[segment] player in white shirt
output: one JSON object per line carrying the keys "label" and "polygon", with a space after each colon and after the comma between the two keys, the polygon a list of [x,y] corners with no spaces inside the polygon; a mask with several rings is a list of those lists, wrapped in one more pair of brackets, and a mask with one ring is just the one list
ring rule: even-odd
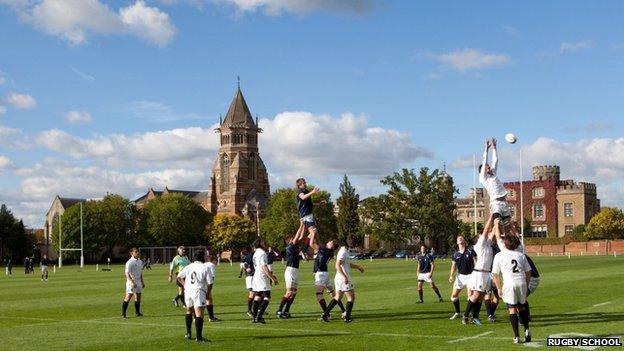
{"label": "player in white shirt", "polygon": [[145,285],[142,274],[143,262],[139,259],[140,255],[139,250],[134,246],[130,251],[131,258],[126,263],[125,268],[126,286],[126,290],[122,305],[122,318],[126,320],[126,313],[129,302],[134,294],[135,300],[135,308],[136,316],[138,317],[142,316],[140,309],[141,298],[142,292],[145,287]]}
{"label": "player in white shirt", "polygon": [[217,262],[216,256],[208,255],[208,259],[205,264],[208,269],[209,274],[206,295],[207,310],[209,317],[208,322],[216,322],[220,319],[214,316],[214,303],[212,295],[212,289],[214,284],[216,272],[216,260]]}
{"label": "player in white shirt", "polygon": [[195,316],[196,340],[199,343],[205,342],[202,333],[204,318],[204,308],[206,304],[207,285],[212,283],[210,268],[204,264],[206,253],[202,250],[197,250],[194,255],[194,262],[184,267],[177,275],[177,280],[184,288],[184,302],[187,309],[185,317],[186,331],[186,338],[191,340],[191,330],[193,319],[193,312]]}
{"label": "player in white shirt", "polygon": [[254,294],[254,299],[252,305],[253,323],[266,323],[263,317],[263,315],[269,304],[271,296],[271,285],[278,285],[278,281],[274,273],[269,270],[267,260],[266,244],[263,238],[257,238],[252,245],[255,251],[253,255],[254,273],[252,283]]}
{"label": "player in white shirt", "polygon": [[335,307],[345,294],[347,297],[347,305],[344,320],[346,324],[352,321],[351,316],[355,298],[355,292],[353,282],[351,276],[351,268],[357,269],[361,272],[364,272],[364,269],[358,265],[350,262],[348,247],[346,239],[342,239],[339,244],[340,248],[336,258],[335,269],[336,267],[336,273],[334,281],[336,290],[336,294],[327,307],[322,316],[322,320],[325,322],[329,322],[330,311]]}
{"label": "player in white shirt", "polygon": [[[502,298],[508,307],[510,323],[514,332],[514,343],[519,343],[519,318],[525,329],[525,342],[531,342],[531,333],[529,327],[529,317],[527,312],[523,307],[526,301],[526,297],[528,292],[528,285],[531,275],[531,268],[526,257],[523,253],[516,251],[520,243],[519,237],[508,235],[503,238],[504,246],[494,259],[492,271],[494,277],[493,279],[499,291],[502,292]],[[501,283],[500,275],[502,274],[504,284]]]}
{"label": "player in white shirt", "polygon": [[493,257],[492,245],[494,234],[492,229],[493,225],[493,213],[488,220],[484,228],[482,233],[478,238],[476,243],[472,248],[477,257],[473,270],[469,284],[472,290],[471,294],[467,302],[466,309],[462,318],[462,324],[467,324],[469,315],[472,313],[473,319],[473,323],[478,326],[482,324],[479,318],[480,309],[484,298],[491,285],[491,268]]}

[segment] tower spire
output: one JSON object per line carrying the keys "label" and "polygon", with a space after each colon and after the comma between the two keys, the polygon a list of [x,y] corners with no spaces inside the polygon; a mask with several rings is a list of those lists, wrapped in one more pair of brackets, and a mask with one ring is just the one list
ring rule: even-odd
{"label": "tower spire", "polygon": [[240,89],[240,76],[237,76],[237,84],[239,91]]}

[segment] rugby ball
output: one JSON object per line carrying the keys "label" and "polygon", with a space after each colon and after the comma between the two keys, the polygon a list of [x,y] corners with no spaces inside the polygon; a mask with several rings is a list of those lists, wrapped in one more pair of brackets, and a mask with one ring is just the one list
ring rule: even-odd
{"label": "rugby ball", "polygon": [[505,139],[508,143],[512,144],[516,143],[517,139],[517,137],[512,133],[508,133],[505,135]]}

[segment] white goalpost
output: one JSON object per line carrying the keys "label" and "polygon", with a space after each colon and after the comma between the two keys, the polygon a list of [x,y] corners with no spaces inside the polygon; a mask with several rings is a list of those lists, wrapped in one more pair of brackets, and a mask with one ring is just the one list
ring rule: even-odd
{"label": "white goalpost", "polygon": [[62,255],[63,251],[80,251],[80,268],[84,268],[84,256],[83,233],[83,219],[82,202],[78,205],[80,205],[80,248],[62,248],[62,214],[59,214],[59,235],[58,239],[59,245],[59,254],[58,265],[60,269],[62,266]]}

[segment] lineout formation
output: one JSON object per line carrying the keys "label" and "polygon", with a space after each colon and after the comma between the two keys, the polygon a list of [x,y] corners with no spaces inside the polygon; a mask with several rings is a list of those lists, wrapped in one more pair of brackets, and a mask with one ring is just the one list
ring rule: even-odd
{"label": "lineout formation", "polygon": [[[539,274],[532,260],[525,254],[516,223],[511,222],[511,212],[506,200],[507,192],[497,175],[497,140],[493,138],[486,141],[482,164],[478,167],[479,180],[490,196],[490,216],[481,234],[474,245],[469,248],[464,237],[457,236],[458,250],[453,254],[449,280],[454,286],[450,297],[455,310],[450,320],[461,318],[462,324],[483,325],[479,317],[482,304],[485,304],[488,321],[495,322],[495,314],[500,298],[505,302],[514,334],[513,343],[520,343],[519,324],[524,326],[524,342],[531,342],[529,303],[526,298],[539,286]],[[296,180],[298,191],[296,203],[300,220],[298,232],[286,239],[285,255],[286,267],[284,277],[286,289],[276,312],[277,318],[287,319],[291,317],[290,310],[298,291],[300,258],[307,259],[307,253],[311,246],[314,252],[314,268],[316,297],[321,309],[320,321],[330,323],[332,310],[338,305],[345,323],[352,323],[352,313],[355,301],[355,288],[350,269],[355,269],[364,272],[362,267],[350,261],[347,239],[332,239],[324,243],[320,241],[313,213],[312,196],[320,190],[315,187],[309,191],[305,179],[301,178]],[[195,252],[192,263],[187,256],[185,248],[181,246],[170,265],[169,282],[175,280],[178,285],[178,292],[172,302],[177,307],[181,302],[185,307],[186,338],[192,339],[192,325],[195,321],[195,340],[200,343],[206,341],[203,336],[204,311],[208,311],[208,322],[220,321],[214,314],[212,292],[216,270],[215,259],[202,250]],[[254,323],[266,324],[264,316],[271,299],[272,288],[280,283],[271,266],[277,253],[259,236],[250,246],[250,251],[242,252],[239,278],[244,274],[247,292],[247,313]],[[139,250],[132,247],[125,269],[126,281],[126,292],[122,304],[122,318],[126,319],[127,310],[130,300],[134,295],[136,316],[142,316],[140,309],[141,295],[145,285],[142,276],[144,265],[139,256]],[[418,258],[418,303],[423,303],[423,285],[428,282],[442,303],[443,299],[433,279],[435,265],[434,258],[423,243]],[[336,273],[332,284],[328,271],[328,263],[333,257],[338,247],[335,263]],[[468,295],[465,311],[461,314],[459,294],[466,287]],[[492,165],[488,164],[488,154],[492,148]],[[331,298],[328,304],[324,297],[326,292]],[[346,306],[341,302],[346,296]]]}

